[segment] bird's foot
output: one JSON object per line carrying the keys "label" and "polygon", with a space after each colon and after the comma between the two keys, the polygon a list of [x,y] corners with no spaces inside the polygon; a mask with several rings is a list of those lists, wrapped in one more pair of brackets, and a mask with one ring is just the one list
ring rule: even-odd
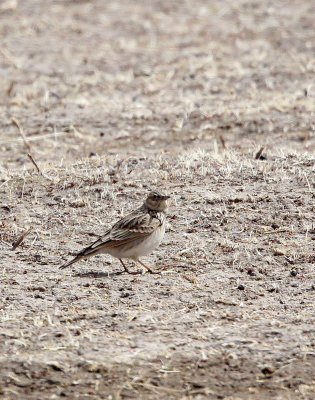
{"label": "bird's foot", "polygon": [[146,265],[139,260],[137,260],[149,273],[154,274],[160,274],[160,272],[158,271],[154,271]]}

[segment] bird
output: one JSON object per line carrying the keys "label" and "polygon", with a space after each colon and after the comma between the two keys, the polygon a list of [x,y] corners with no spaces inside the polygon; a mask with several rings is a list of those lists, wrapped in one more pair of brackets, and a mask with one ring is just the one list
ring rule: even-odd
{"label": "bird", "polygon": [[119,259],[125,271],[130,274],[136,274],[137,272],[130,271],[125,264],[123,258],[131,259],[139,263],[151,273],[156,273],[149,267],[142,262],[139,258],[150,253],[159,246],[165,234],[166,220],[166,211],[169,206],[169,200],[171,196],[161,194],[155,191],[151,191],[148,195],[143,204],[138,208],[117,222],[93,243],[81,251],[70,261],[60,266],[59,269],[64,269],[73,264],[81,260],[86,259],[97,254],[105,253]]}

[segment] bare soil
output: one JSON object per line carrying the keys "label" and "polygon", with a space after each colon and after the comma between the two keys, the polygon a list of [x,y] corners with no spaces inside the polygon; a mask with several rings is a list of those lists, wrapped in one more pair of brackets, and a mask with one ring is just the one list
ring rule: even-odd
{"label": "bare soil", "polygon": [[[0,242],[0,277],[0,399],[234,399],[311,399],[315,398],[314,305],[314,240],[315,236],[314,157],[314,8],[312,0],[274,1],[191,1],[83,1],[7,0],[0,2]],[[150,189],[157,189],[172,195],[166,238],[160,248],[143,260],[161,274],[145,274],[139,265],[130,266],[141,273],[134,276],[123,273],[119,261],[100,255],[62,271],[57,267],[104,232],[112,223],[140,204]]]}

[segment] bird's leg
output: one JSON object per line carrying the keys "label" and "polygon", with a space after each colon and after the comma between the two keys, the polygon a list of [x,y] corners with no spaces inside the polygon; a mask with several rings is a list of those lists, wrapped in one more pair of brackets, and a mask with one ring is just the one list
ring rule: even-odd
{"label": "bird's leg", "polygon": [[160,272],[155,272],[151,270],[148,266],[143,263],[138,259],[137,261],[144,267],[152,274],[157,274]]}
{"label": "bird's leg", "polygon": [[138,273],[129,271],[125,264],[120,257],[119,260],[123,266],[126,273],[127,272],[128,274],[132,274],[134,275]]}

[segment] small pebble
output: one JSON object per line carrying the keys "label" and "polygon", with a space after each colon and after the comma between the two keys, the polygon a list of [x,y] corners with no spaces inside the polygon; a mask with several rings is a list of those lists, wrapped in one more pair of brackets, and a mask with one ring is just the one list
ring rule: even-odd
{"label": "small pebble", "polygon": [[270,375],[274,373],[275,372],[275,368],[272,366],[268,365],[264,367],[261,370],[261,372],[265,375]]}
{"label": "small pebble", "polygon": [[250,276],[254,276],[255,275],[255,271],[254,268],[249,267],[247,270],[247,272]]}

